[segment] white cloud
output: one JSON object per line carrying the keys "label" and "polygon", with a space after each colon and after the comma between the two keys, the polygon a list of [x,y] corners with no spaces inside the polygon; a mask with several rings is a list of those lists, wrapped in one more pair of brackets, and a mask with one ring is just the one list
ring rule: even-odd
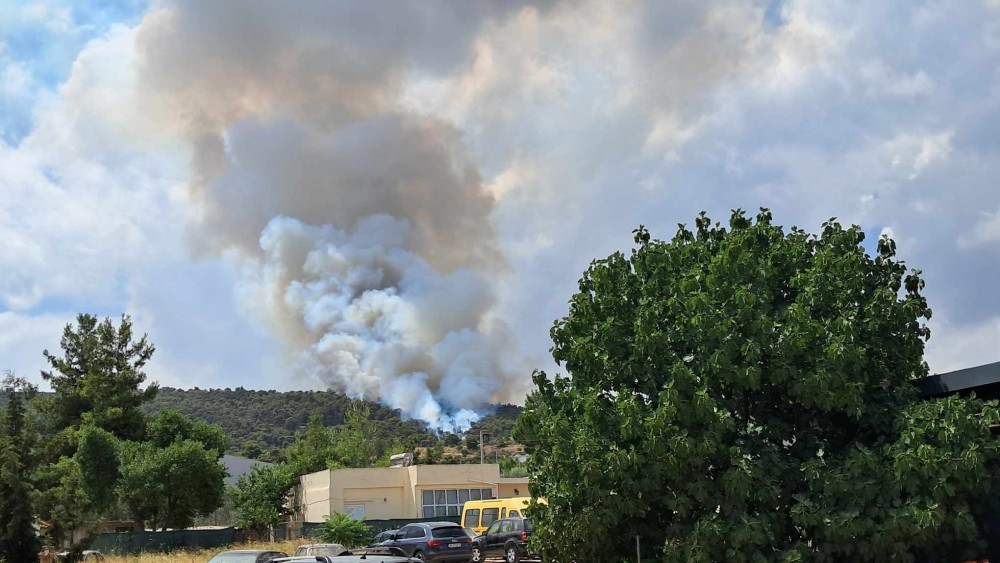
{"label": "white cloud", "polygon": [[[14,324],[48,317],[41,309],[54,300],[77,306],[128,307],[162,343],[157,376],[186,385],[257,381],[266,387],[290,374],[261,375],[281,353],[267,349],[270,338],[254,330],[234,303],[247,274],[222,257],[238,248],[240,266],[260,257],[259,236],[276,214],[350,231],[357,220],[381,212],[409,219],[425,233],[418,254],[442,270],[505,257],[510,267],[489,275],[494,304],[479,321],[510,324],[521,355],[547,368],[548,330],[590,260],[631,245],[631,229],[643,222],[662,238],[704,209],[720,220],[733,208],[772,207],[778,222],[814,230],[831,215],[886,234],[898,233],[901,257],[925,272],[936,323],[927,356],[936,370],[995,360],[1000,296],[981,281],[1000,276],[996,261],[981,256],[1000,242],[1000,141],[999,14],[995,3],[859,3],[791,0],[782,3],[780,24],[764,20],[764,3],[614,4],[596,1],[529,7],[508,3],[434,12],[416,4],[392,11],[373,1],[345,20],[338,4],[304,3],[289,11],[261,1],[236,19],[225,4],[178,1],[159,3],[136,30],[117,27],[82,51],[66,84],[34,106],[36,130],[17,146],[0,146],[3,198],[0,204],[0,298]],[[35,89],[21,69],[7,66],[1,79],[11,92]],[[303,327],[328,316],[329,300],[317,299],[296,322]],[[322,349],[346,358],[357,342],[327,339]],[[467,222],[455,222],[469,193],[478,207]],[[481,244],[490,251],[476,257],[451,251]],[[418,392],[412,410],[434,409]],[[189,256],[184,237],[201,251],[199,263]],[[487,230],[471,244],[464,234]],[[406,377],[406,385],[425,384],[418,376]]]}
{"label": "white cloud", "polygon": [[961,236],[958,241],[959,247],[963,248],[967,248],[980,245],[995,244],[1000,245],[1000,207],[994,212],[982,212],[979,214],[981,218],[974,224],[969,232]]}

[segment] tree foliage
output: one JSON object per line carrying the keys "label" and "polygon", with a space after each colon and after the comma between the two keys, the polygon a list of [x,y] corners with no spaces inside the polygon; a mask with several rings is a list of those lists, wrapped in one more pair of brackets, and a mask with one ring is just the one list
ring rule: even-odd
{"label": "tree foliage", "polygon": [[988,427],[1000,421],[997,404],[956,397],[920,403],[911,380],[928,372],[922,357],[930,315],[919,271],[910,272],[895,257],[895,242],[883,236],[873,257],[860,246],[865,236],[858,227],[844,228],[831,219],[817,236],[773,225],[767,209],[754,220],[736,210],[725,228],[700,214],[693,232],[682,225],[671,241],[654,240],[642,226],[634,232],[638,247],[628,256],[618,253],[592,263],[571,300],[568,315],[552,327],[553,357],[572,377],[533,376],[537,389],[529,396],[515,433],[533,452],[528,462],[533,494],[548,501],[531,509],[538,528],[532,544],[554,560],[614,561],[635,550],[636,535],[649,555],[671,561],[898,560],[945,555],[957,560],[975,551],[980,537],[974,519],[996,488],[1000,450]]}
{"label": "tree foliage", "polygon": [[278,464],[270,466],[257,466],[249,473],[245,474],[238,479],[235,490],[235,509],[237,514],[236,525],[262,533],[272,526],[279,523],[284,515],[290,514],[288,503],[290,493],[296,482],[296,477],[291,467],[285,464]]}
{"label": "tree foliage", "polygon": [[116,328],[110,319],[99,321],[94,315],[82,314],[77,317],[76,326],[66,325],[61,340],[62,356],[56,356],[47,350],[43,352],[51,367],[51,371],[43,371],[42,376],[51,386],[55,394],[42,403],[51,425],[56,429],[79,428],[87,417],[89,423],[122,439],[141,439],[144,426],[141,405],[157,395],[156,383],[140,388],[146,378],[143,368],[150,359],[155,349],[145,335],[135,340],[130,317],[124,315]]}
{"label": "tree foliage", "polygon": [[191,525],[196,517],[208,515],[224,503],[226,469],[219,462],[227,444],[219,428],[199,422],[193,422],[175,413],[164,413],[150,419],[147,433],[151,439],[143,442],[121,441],[118,446],[118,459],[120,475],[116,488],[119,499],[134,520],[154,527],[180,529]]}
{"label": "tree foliage", "polygon": [[323,542],[340,544],[348,548],[352,548],[365,545],[373,535],[372,528],[361,520],[355,520],[346,514],[333,512],[322,525],[319,531],[319,536]]}
{"label": "tree foliage", "polygon": [[28,561],[34,559],[40,546],[34,528],[34,509],[31,501],[33,477],[35,463],[31,452],[34,444],[34,431],[27,414],[26,402],[35,389],[24,380],[7,373],[0,387],[7,400],[6,407],[0,411],[0,561]]}

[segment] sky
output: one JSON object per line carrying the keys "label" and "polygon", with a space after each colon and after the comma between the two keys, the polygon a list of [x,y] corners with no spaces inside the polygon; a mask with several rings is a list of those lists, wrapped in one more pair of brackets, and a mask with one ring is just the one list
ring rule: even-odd
{"label": "sky", "polygon": [[41,384],[42,349],[56,350],[62,327],[81,311],[114,318],[127,313],[158,347],[148,375],[168,387],[340,390],[381,401],[443,428],[465,425],[487,402],[523,400],[534,368],[558,371],[548,356],[549,333],[590,261],[632,246],[631,230],[642,223],[662,239],[703,210],[723,221],[732,209],[772,208],[776,223],[815,231],[830,217],[863,227],[871,247],[882,233],[896,238],[901,258],[924,272],[933,318],[925,359],[936,373],[1000,360],[1000,69],[1000,0],[855,2],[792,0],[657,2],[279,2],[125,1],[115,2],[0,2],[0,365]]}

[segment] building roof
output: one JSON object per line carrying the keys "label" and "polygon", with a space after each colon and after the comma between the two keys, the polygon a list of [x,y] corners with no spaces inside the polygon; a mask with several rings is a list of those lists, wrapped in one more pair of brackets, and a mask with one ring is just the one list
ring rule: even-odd
{"label": "building roof", "polygon": [[226,467],[229,475],[225,481],[227,485],[235,485],[240,476],[250,472],[254,467],[261,466],[270,466],[273,464],[239,456],[225,455],[219,462]]}
{"label": "building roof", "polygon": [[938,397],[958,393],[975,392],[978,397],[989,399],[1000,398],[1000,361],[989,364],[967,368],[946,373],[933,375],[915,380],[914,382],[923,397]]}

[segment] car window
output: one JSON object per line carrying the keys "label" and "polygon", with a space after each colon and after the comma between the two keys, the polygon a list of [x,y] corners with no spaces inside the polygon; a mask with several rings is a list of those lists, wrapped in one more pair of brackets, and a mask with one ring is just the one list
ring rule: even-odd
{"label": "car window", "polygon": [[502,533],[509,533],[511,530],[511,526],[512,522],[508,520],[503,520],[500,525],[499,532]]}
{"label": "car window", "polygon": [[466,511],[463,523],[464,527],[478,527],[479,523],[480,509],[470,509]]}
{"label": "car window", "polygon": [[501,510],[500,517],[503,518],[507,517],[507,511],[506,507],[502,507]]}
{"label": "car window", "polygon": [[512,517],[520,517],[520,515],[519,511],[515,510],[511,510],[509,513],[509,516]]}
{"label": "car window", "polygon": [[516,531],[521,531],[521,521],[516,519],[512,520],[511,521],[511,531],[518,532]]}
{"label": "car window", "polygon": [[489,528],[486,533],[489,534],[493,534],[497,533],[499,528],[500,524],[499,522],[494,522]]}
{"label": "car window", "polygon": [[433,529],[432,532],[433,537],[438,538],[464,537],[466,535],[462,527],[457,526],[452,527],[442,527]]}
{"label": "car window", "polygon": [[397,532],[397,539],[404,539],[408,537],[414,527],[412,526],[405,526]]}
{"label": "car window", "polygon": [[482,512],[482,525],[487,526],[498,520],[499,516],[499,508],[485,508]]}
{"label": "car window", "polygon": [[421,538],[425,537],[425,532],[423,528],[416,526],[412,527],[407,535],[407,538]]}

